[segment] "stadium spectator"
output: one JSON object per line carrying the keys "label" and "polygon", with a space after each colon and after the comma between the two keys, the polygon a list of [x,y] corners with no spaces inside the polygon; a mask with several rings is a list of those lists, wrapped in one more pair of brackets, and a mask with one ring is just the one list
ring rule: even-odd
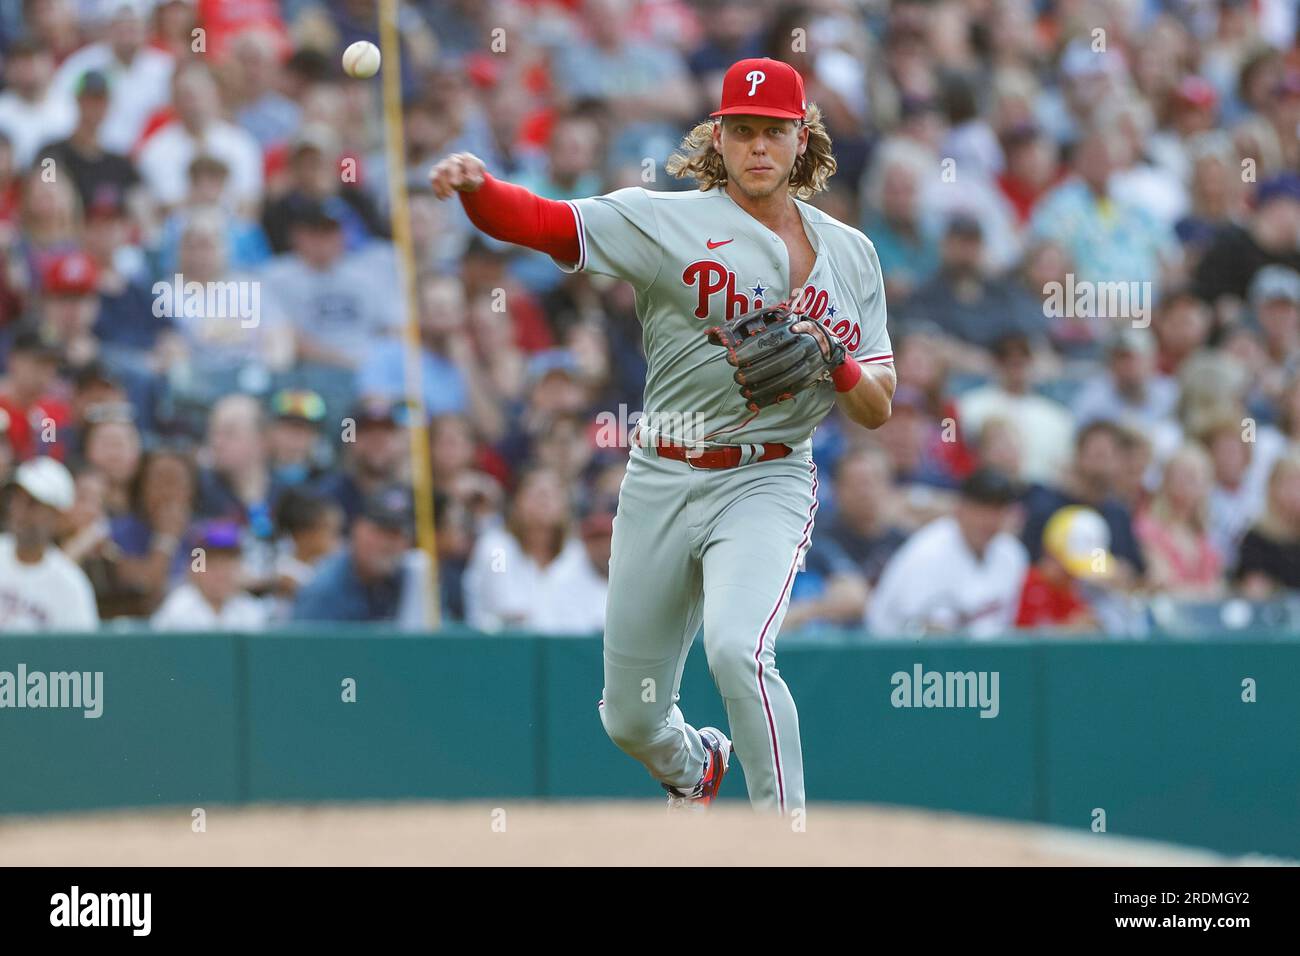
{"label": "stadium spectator", "polygon": [[315,484],[328,472],[322,461],[322,426],[326,416],[325,400],[317,393],[307,389],[281,389],[272,396],[270,403],[271,419],[267,428],[268,456],[274,482],[281,487],[288,488],[303,484]]}
{"label": "stadium spectator", "polygon": [[153,32],[150,42],[151,47],[171,55],[176,60],[184,60],[193,54],[194,31],[197,27],[196,14],[196,4],[191,0],[160,0],[154,8]]}
{"label": "stadium spectator", "polygon": [[1188,271],[1195,274],[1206,252],[1218,233],[1231,223],[1245,218],[1248,211],[1246,204],[1248,194],[1242,182],[1231,137],[1221,131],[1199,135],[1187,145],[1191,169],[1189,191],[1189,208],[1175,224],[1175,230],[1183,248]]}
{"label": "stadium spectator", "polygon": [[97,300],[91,332],[100,345],[99,353],[104,361],[124,382],[137,400],[163,365],[163,356],[174,337],[174,323],[166,314],[159,315],[154,307],[155,297],[147,279],[148,268],[143,252],[129,241],[131,226],[126,207],[120,198],[105,193],[86,213],[86,251],[95,262]]}
{"label": "stadium spectator", "polygon": [[869,447],[847,453],[837,462],[834,475],[836,508],[829,522],[817,528],[813,553],[821,543],[830,542],[839,548],[866,582],[873,587],[879,581],[883,568],[907,539],[907,532],[893,522],[896,494],[888,457],[879,449]]}
{"label": "stadium spectator", "polygon": [[[456,277],[427,275],[419,283],[419,323],[422,361],[421,374],[425,410],[429,415],[468,414],[481,434],[498,436],[504,427],[499,406],[487,375],[479,361],[466,319],[466,303],[462,283]],[[393,337],[377,344],[357,374],[356,391],[363,396],[395,401],[406,395],[405,346],[401,340]]]}
{"label": "stadium spectator", "polygon": [[219,383],[228,382],[242,369],[259,366],[272,370],[282,370],[294,361],[295,332],[268,288],[252,276],[232,271],[227,258],[227,233],[231,220],[218,208],[208,207],[190,212],[180,234],[176,272],[155,283],[153,313],[175,324],[178,337],[159,360],[167,370],[172,389],[206,404],[216,397]]}
{"label": "stadium spectator", "polygon": [[72,178],[84,208],[89,209],[105,195],[111,198],[123,197],[139,187],[140,176],[125,152],[107,149],[101,144],[99,135],[104,126],[109,107],[109,81],[102,72],[91,70],[80,76],[73,88],[76,97],[77,123],[67,138],[41,144],[39,160],[52,159],[55,170],[61,170]]}
{"label": "stadium spectator", "polygon": [[995,468],[1017,481],[1024,481],[1023,456],[1023,447],[1020,430],[1011,419],[994,416],[985,420],[976,438],[975,445],[975,455],[980,465]]}
{"label": "stadium spectator", "polygon": [[[549,306],[559,290],[570,286],[581,274],[564,275],[561,282],[546,298],[548,307],[544,313],[541,302],[510,271],[510,258],[499,245],[490,244],[480,235],[476,235],[465,248],[461,261],[461,277],[472,314],[477,320],[475,329],[482,334],[491,333],[495,348],[502,349],[513,358],[512,351],[501,341],[500,328],[502,321],[509,321],[513,329],[513,347],[528,354],[554,347],[556,335],[566,330],[573,322],[556,307]],[[509,306],[504,317],[501,310],[507,302]],[[489,363],[494,356],[483,356]]]}
{"label": "stadium spectator", "polygon": [[199,473],[197,513],[200,518],[230,520],[244,525],[265,518],[269,529],[270,509],[275,494],[268,459],[265,416],[257,400],[245,395],[231,395],[219,401],[212,409],[208,427],[206,453],[207,463]]}
{"label": "stadium spectator", "polygon": [[0,634],[27,631],[92,631],[100,624],[93,589],[84,572],[54,544],[61,515],[73,508],[76,493],[72,477],[61,463],[47,457],[39,457],[19,465],[6,489],[6,533],[0,535]]}
{"label": "stadium spectator", "polygon": [[1039,482],[1053,481],[1069,457],[1073,423],[1069,411],[1059,403],[1033,391],[1031,378],[1034,353],[1030,339],[1021,332],[1002,336],[991,348],[996,362],[997,382],[964,393],[958,401],[959,420],[967,433],[978,434],[987,418],[998,417],[1015,422],[1019,427],[1022,452],[1022,472],[1027,480]]}
{"label": "stadium spectator", "polygon": [[1127,438],[1123,428],[1110,422],[1098,421],[1081,428],[1075,436],[1075,449],[1072,464],[1063,470],[1058,483],[1032,485],[1024,497],[1025,520],[1022,537],[1032,560],[1036,561],[1041,554],[1043,532],[1049,518],[1064,506],[1085,505],[1098,511],[1106,521],[1111,537],[1111,552],[1116,557],[1118,579],[1125,582],[1144,573],[1145,565],[1132,526],[1132,512],[1114,496],[1114,490],[1121,482]]}
{"label": "stadium spectator", "polygon": [[215,80],[204,63],[192,60],[176,69],[171,84],[175,118],[148,137],[138,154],[139,169],[154,199],[164,207],[173,207],[182,202],[188,190],[188,169],[195,156],[206,154],[219,158],[231,172],[223,203],[231,212],[245,212],[256,207],[263,190],[263,170],[261,152],[256,142],[246,131],[220,118],[221,105]]}
{"label": "stadium spectator", "polygon": [[312,122],[299,129],[290,145],[287,168],[288,179],[283,192],[266,204],[262,219],[262,226],[274,252],[280,254],[294,250],[293,231],[296,220],[308,212],[324,206],[339,224],[347,251],[353,252],[362,248],[373,239],[388,237],[388,226],[369,194],[358,188],[343,188],[343,183],[350,181],[340,164],[343,158],[339,138],[329,126],[320,122]]}
{"label": "stadium spectator", "polygon": [[1207,420],[1197,437],[1207,450],[1212,468],[1212,481],[1208,501],[1208,532],[1210,541],[1226,567],[1234,567],[1242,537],[1262,511],[1265,499],[1267,468],[1258,467],[1260,456],[1256,448],[1257,443],[1244,440],[1243,413],[1225,410],[1220,416]]}
{"label": "stadium spectator", "polygon": [[116,403],[89,407],[82,435],[82,459],[102,477],[104,482],[103,495],[104,507],[108,515],[115,517],[126,513],[131,507],[131,490],[141,462],[142,444],[140,434],[131,417],[130,409]]}
{"label": "stadium spectator", "polygon": [[954,459],[945,452],[949,446],[944,437],[954,435],[955,424],[936,419],[923,392],[910,385],[900,385],[893,396],[891,420],[876,432],[876,438],[888,457],[897,483],[904,491],[903,500],[908,511],[918,510],[926,517],[926,503],[939,494],[955,489],[961,477],[954,467]]}
{"label": "stadium spectator", "polygon": [[[1149,283],[1158,291],[1163,273],[1177,262],[1177,247],[1173,232],[1141,209],[1118,201],[1111,193],[1110,183],[1123,147],[1116,129],[1102,127],[1090,129],[1076,147],[1072,175],[1040,200],[1029,226],[1035,235],[1061,242],[1075,266],[1076,279],[1092,283],[1120,282]],[[1115,319],[1134,316],[1097,316]]]}
{"label": "stadium spectator", "polygon": [[1112,488],[1112,497],[1132,514],[1137,513],[1146,503],[1150,496],[1148,481],[1158,468],[1155,464],[1155,444],[1148,432],[1132,427],[1120,425],[1116,433],[1119,443],[1119,463]]}
{"label": "stadium spectator", "polygon": [[916,320],[928,322],[947,335],[964,343],[990,349],[1001,339],[1018,334],[1034,341],[1043,341],[1046,325],[1041,306],[1023,292],[1016,284],[987,276],[984,258],[983,233],[980,222],[964,212],[950,218],[941,246],[941,262],[937,273],[917,289],[898,309],[898,322],[903,325]]}
{"label": "stadium spectator", "polygon": [[407,454],[406,436],[398,420],[399,410],[393,403],[381,399],[361,400],[350,409],[344,420],[344,447],[343,466],[324,476],[316,488],[318,492],[339,504],[343,511],[347,527],[362,512],[366,499],[381,488],[400,476]]}
{"label": "stadium spectator", "polygon": [[274,507],[284,487],[277,480],[270,467],[266,416],[260,402],[248,395],[232,395],[221,399],[212,408],[203,456],[204,463],[199,472],[195,514],[199,519],[228,521],[243,529],[243,584],[258,594],[270,588],[274,581]]}
{"label": "stadium spectator", "polygon": [[123,155],[131,153],[138,144],[152,115],[168,104],[174,61],[172,55],[148,45],[147,5],[135,0],[112,0],[102,6],[108,14],[106,23],[101,24],[104,39],[84,46],[62,62],[54,79],[54,88],[65,96],[83,91],[88,74],[97,74],[105,80],[109,97],[99,130],[99,143],[105,151]]}
{"label": "stadium spectator", "polygon": [[1256,378],[1254,387],[1256,398],[1255,405],[1267,411],[1279,401],[1288,381],[1300,367],[1300,272],[1281,266],[1270,265],[1260,269],[1252,281],[1249,292],[1249,304],[1254,327],[1258,329],[1262,361],[1252,370]]}
{"label": "stadium spectator", "polygon": [[241,588],[241,535],[239,527],[232,522],[213,520],[200,525],[193,538],[193,558],[187,580],[171,591],[150,619],[151,628],[156,631],[203,631],[208,630],[259,631],[267,624],[266,606]]}
{"label": "stadium spectator", "polygon": [[552,75],[560,103],[571,104],[590,99],[601,101],[611,114],[621,118],[620,129],[611,146],[615,165],[639,165],[642,156],[664,154],[681,138],[683,126],[696,119],[698,96],[679,52],[669,45],[636,40],[631,29],[631,0],[583,0],[581,14],[586,31],[560,48],[552,61]]}
{"label": "stadium spectator", "polygon": [[1022,227],[1028,224],[1039,201],[1060,179],[1060,170],[1057,159],[1057,147],[1037,126],[1031,122],[1013,126],[1002,135],[1002,147],[1005,157],[1005,170],[997,176],[998,186],[1015,211],[1017,223]]}
{"label": "stadium spectator", "polygon": [[877,251],[885,278],[887,301],[901,302],[939,268],[939,246],[936,238],[922,231],[920,201],[921,185],[931,173],[933,163],[927,151],[913,142],[895,138],[880,146],[863,184],[864,211],[861,228],[870,237]]}
{"label": "stadium spectator", "polygon": [[1147,584],[1162,592],[1181,597],[1208,599],[1219,596],[1224,587],[1222,555],[1215,549],[1210,535],[1209,506],[1213,469],[1210,458],[1201,446],[1187,443],[1165,463],[1161,483],[1148,506],[1134,521],[1134,531],[1142,547],[1146,565]]}
{"label": "stadium spectator", "polygon": [[1157,303],[1150,328],[1156,339],[1156,371],[1163,375],[1176,375],[1185,361],[1208,343],[1212,332],[1212,313],[1206,303],[1184,286],[1166,290]]}
{"label": "stadium spectator", "polygon": [[1245,596],[1257,600],[1269,597],[1280,591],[1300,591],[1300,459],[1293,450],[1276,461],[1269,478],[1266,508],[1260,518],[1249,530],[1242,541],[1235,576]]}
{"label": "stadium spectator", "polygon": [[539,467],[522,476],[504,524],[481,533],[464,574],[466,621],[472,626],[489,632],[512,628],[547,633],[569,633],[572,625],[591,621],[589,608],[594,602],[603,608],[607,581],[598,573],[581,541],[572,532],[572,515],[564,481],[556,472]]}
{"label": "stadium spectator", "polygon": [[54,64],[50,50],[35,40],[21,40],[8,47],[5,66],[5,88],[0,94],[0,129],[12,146],[15,164],[22,169],[28,168],[37,157],[39,149],[45,144],[66,137],[76,125],[77,110],[71,93],[52,84]]}
{"label": "stadium spectator", "polygon": [[81,567],[92,584],[100,618],[106,620],[122,617],[139,619],[147,617],[157,606],[165,591],[167,565],[163,559],[156,562],[126,554],[118,545],[113,533],[114,519],[110,519],[106,507],[107,479],[93,467],[85,466],[76,476],[76,501],[65,517],[60,547],[67,556]]}
{"label": "stadium spectator", "polygon": [[1114,573],[1113,560],[1108,550],[1109,532],[1104,519],[1094,509],[1078,506],[1066,506],[1051,516],[1044,529],[1042,553],[1026,573],[1015,619],[1016,628],[1058,632],[1084,632],[1099,630],[1101,623],[1093,610],[1089,585],[1107,582]]}
{"label": "stadium spectator", "polygon": [[61,360],[74,369],[87,365],[99,355],[102,343],[94,331],[99,310],[98,289],[99,269],[94,260],[81,249],[54,254],[47,259],[42,278],[43,292],[40,314],[40,331],[59,346]]}
{"label": "stadium spectator", "polygon": [[1228,223],[1219,231],[1201,259],[1194,281],[1196,295],[1212,306],[1219,321],[1231,321],[1240,313],[1255,274],[1266,265],[1282,265],[1294,271],[1300,270],[1300,251],[1297,247],[1296,236],[1300,226],[1300,175],[1289,171],[1259,183],[1255,195],[1254,209],[1245,223]]}
{"label": "stadium spectator", "polygon": [[290,231],[292,252],[272,260],[262,271],[261,280],[265,298],[291,322],[297,334],[297,351],[299,362],[316,363],[354,371],[368,361],[373,344],[396,332],[402,320],[401,297],[396,295],[375,295],[374,288],[393,290],[400,288],[391,248],[376,244],[354,253],[347,253],[339,212],[330,204],[316,204],[302,209],[295,217]]}
{"label": "stadium spectator", "polygon": [[860,626],[870,591],[867,583],[852,562],[837,545],[824,542],[815,550],[810,550],[800,571],[792,585],[790,600],[783,626],[796,630],[812,625]]}
{"label": "stadium spectator", "polygon": [[290,488],[279,499],[275,516],[279,545],[275,567],[276,581],[272,616],[276,620],[287,620],[292,614],[293,603],[300,588],[314,576],[322,561],[337,550],[341,539],[342,513],[337,505],[307,489]]}
{"label": "stadium spectator", "polygon": [[129,512],[109,517],[111,535],[118,577],[136,590],[143,609],[134,613],[146,615],[155,609],[165,595],[169,584],[184,576],[190,557],[184,538],[194,512],[197,489],[197,478],[193,455],[182,447],[159,447],[147,452],[141,462],[131,489]]}
{"label": "stadium spectator", "polygon": [[[182,203],[174,209],[164,222],[155,249],[159,275],[169,276],[179,269],[180,247],[186,228],[193,217],[220,205],[229,179],[229,166],[214,156],[200,155],[191,160],[187,173],[188,190]],[[266,263],[271,255],[271,250],[260,223],[229,212],[224,219],[224,229],[221,236],[225,250],[223,261],[234,271],[251,270]]]}
{"label": "stadium spectator", "polygon": [[55,391],[61,352],[58,346],[39,331],[27,327],[16,334],[9,348],[4,378],[0,380],[0,409],[6,413],[8,422],[8,442],[16,459],[21,462],[42,453],[62,460],[66,447],[65,427],[69,424],[71,412],[66,402]]}
{"label": "stadium spectator", "polygon": [[300,125],[302,107],[279,91],[280,52],[275,33],[254,27],[232,37],[229,56],[217,66],[222,83],[224,104],[239,125],[254,137],[264,152],[283,143],[290,133]]}
{"label": "stadium spectator", "polygon": [[984,639],[1005,633],[1012,626],[1029,560],[1021,543],[1006,530],[1020,490],[1008,477],[991,469],[978,469],[963,482],[959,501],[953,516],[936,519],[909,538],[885,566],[867,610],[866,625],[872,636],[887,638],[915,635],[953,633]]}
{"label": "stadium spectator", "polygon": [[9,36],[20,34],[21,30],[13,30],[12,25],[15,19],[21,24],[25,19],[28,34],[50,50],[56,63],[61,63],[82,44],[82,27],[79,18],[88,12],[85,6],[76,4],[73,0],[30,0],[22,4],[11,4],[5,13],[9,19],[5,33]]}
{"label": "stadium spectator", "polygon": [[834,476],[834,512],[822,518],[805,561],[805,569],[796,577],[785,625],[795,629],[813,621],[850,625],[861,624],[870,594],[885,564],[907,539],[907,532],[891,522],[897,512],[889,457],[878,447],[866,446],[848,451],[836,462]]}
{"label": "stadium spectator", "polygon": [[347,546],[322,560],[310,580],[299,588],[294,604],[294,621],[384,622],[403,630],[424,629],[430,622],[429,566],[422,552],[412,549],[412,513],[409,489],[399,485],[389,485],[372,492],[352,526]]}
{"label": "stadium spectator", "polygon": [[1099,370],[1088,378],[1071,405],[1076,423],[1081,426],[1097,421],[1108,421],[1150,431],[1174,418],[1179,395],[1177,381],[1155,373],[1155,342],[1150,332],[1144,329],[1120,328],[1112,336],[1106,348],[1107,365],[1104,371]]}

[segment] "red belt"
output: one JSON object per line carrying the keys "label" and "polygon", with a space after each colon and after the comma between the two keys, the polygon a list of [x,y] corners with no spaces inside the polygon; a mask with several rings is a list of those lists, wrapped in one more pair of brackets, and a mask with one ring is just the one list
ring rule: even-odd
{"label": "red belt", "polygon": [[792,452],[791,447],[782,443],[718,446],[697,451],[686,445],[657,440],[655,444],[658,456],[685,462],[692,467],[702,469],[727,469],[750,463],[784,458]]}

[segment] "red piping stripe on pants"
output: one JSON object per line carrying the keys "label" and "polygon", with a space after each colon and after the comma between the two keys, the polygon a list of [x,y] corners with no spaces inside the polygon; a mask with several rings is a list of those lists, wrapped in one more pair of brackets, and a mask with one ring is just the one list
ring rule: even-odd
{"label": "red piping stripe on pants", "polygon": [[797,570],[800,556],[809,539],[818,505],[817,498],[818,482],[815,462],[811,464],[812,486],[812,501],[809,511],[809,517],[805,526],[780,595],[761,631],[754,656],[757,664],[757,680],[768,726],[774,768],[778,791],[778,808],[783,815],[786,811],[783,773],[780,760],[779,745],[776,727],[764,681],[764,667],[761,657],[768,630],[785,600]]}

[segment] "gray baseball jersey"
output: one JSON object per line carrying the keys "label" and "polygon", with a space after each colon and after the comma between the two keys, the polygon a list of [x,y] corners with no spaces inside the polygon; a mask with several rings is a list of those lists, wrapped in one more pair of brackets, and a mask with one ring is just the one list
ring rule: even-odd
{"label": "gray baseball jersey", "polygon": [[795,576],[809,545],[817,505],[810,437],[835,400],[829,381],[754,416],[745,408],[724,350],[707,342],[706,328],[753,308],[786,300],[832,332],[861,363],[890,363],[883,282],[876,251],[864,235],[804,203],[797,204],[816,259],[802,287],[792,291],[786,243],[738,206],[723,190],[665,193],[633,188],[571,203],[579,227],[580,261],[560,268],[588,270],[626,280],[634,286],[648,364],[644,423],[664,438],[720,444],[788,443],[795,451],[785,458],[710,471],[655,454],[653,444],[633,447],[615,518],[605,632],[605,686],[599,714],[610,737],[665,785],[689,792],[700,780],[707,758],[698,732],[685,721],[677,705],[684,658],[702,624],[709,666],[726,707],[735,754],[742,762],[752,804],[786,813],[803,808],[804,788],[797,713],[789,690],[775,666],[775,645]]}
{"label": "gray baseball jersey", "polygon": [[[764,411],[745,426],[734,428],[749,417],[722,349],[708,343],[704,329],[757,307],[786,300],[837,336],[852,356],[864,363],[892,363],[880,266],[874,247],[862,232],[840,223],[809,204],[796,201],[817,260],[801,289],[792,290],[787,250],[781,238],[739,207],[723,189],[687,192],[656,192],[630,187],[608,195],[570,202],[579,223],[580,262],[560,268],[589,271],[624,279],[635,288],[648,368],[644,405],[645,418],[668,437],[724,443],[782,442],[796,446],[807,440],[834,402],[834,387],[828,382]],[[690,434],[676,433],[677,422]]]}

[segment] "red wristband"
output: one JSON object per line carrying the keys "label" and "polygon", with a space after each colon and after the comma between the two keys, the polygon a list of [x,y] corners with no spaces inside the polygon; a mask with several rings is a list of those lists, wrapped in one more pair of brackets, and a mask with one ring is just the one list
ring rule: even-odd
{"label": "red wristband", "polygon": [[847,392],[854,388],[863,375],[862,368],[857,360],[850,356],[831,372],[831,380],[837,392]]}

